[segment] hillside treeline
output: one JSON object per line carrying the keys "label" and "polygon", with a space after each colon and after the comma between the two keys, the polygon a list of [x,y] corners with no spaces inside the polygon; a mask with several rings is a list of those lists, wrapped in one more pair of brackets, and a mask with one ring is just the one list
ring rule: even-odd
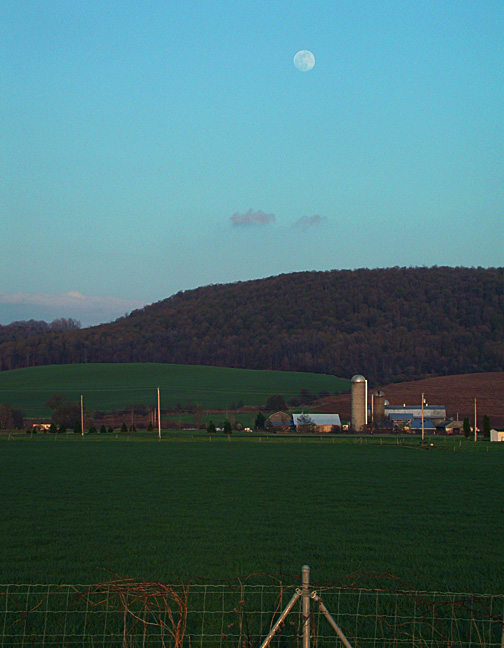
{"label": "hillside treeline", "polygon": [[80,329],[81,323],[73,319],[60,318],[53,321],[50,324],[44,321],[36,321],[34,320],[14,322],[5,326],[0,326],[0,346],[6,342],[26,339],[29,337],[44,336],[51,332],[57,332]]}
{"label": "hillside treeline", "polygon": [[19,335],[23,325],[17,325],[15,340],[0,332],[0,368],[4,370],[36,365],[90,362],[165,362],[249,368],[322,372],[347,377],[360,372],[373,382],[382,383],[419,378],[428,375],[442,375],[503,370],[504,361],[504,269],[434,267],[344,270],[287,274],[260,280],[208,286],[180,293],[110,323],[87,329],[53,330],[38,331],[34,323],[26,327],[26,335]]}

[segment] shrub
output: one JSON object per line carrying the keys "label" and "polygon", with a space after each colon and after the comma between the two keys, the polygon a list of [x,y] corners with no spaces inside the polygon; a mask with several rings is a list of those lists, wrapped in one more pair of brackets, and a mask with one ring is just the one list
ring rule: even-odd
{"label": "shrub", "polygon": [[107,432],[107,430],[104,424],[102,424],[100,428],[100,434],[106,434]]}
{"label": "shrub", "polygon": [[490,438],[490,433],[491,429],[490,420],[489,416],[485,414],[483,417],[483,434],[484,438]]}
{"label": "shrub", "polygon": [[311,393],[307,388],[302,388],[300,391],[299,395],[300,401],[304,404],[309,404],[313,403],[316,399],[316,395]]}
{"label": "shrub", "polygon": [[265,406],[268,411],[275,411],[286,410],[287,406],[285,399],[283,395],[277,394],[278,395],[273,395],[268,398]]}
{"label": "shrub", "polygon": [[259,412],[256,418],[254,427],[256,428],[254,429],[264,429],[266,419],[263,413]]}
{"label": "shrub", "polygon": [[13,407],[9,403],[0,404],[0,429],[21,429],[23,426],[23,416],[21,410]]}

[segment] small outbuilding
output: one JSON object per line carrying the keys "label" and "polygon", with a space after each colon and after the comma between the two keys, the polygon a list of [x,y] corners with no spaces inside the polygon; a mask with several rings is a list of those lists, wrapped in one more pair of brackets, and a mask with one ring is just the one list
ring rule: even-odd
{"label": "small outbuilding", "polygon": [[48,432],[49,431],[51,427],[51,423],[33,423],[32,425],[32,429],[35,433],[40,431],[44,432]]}
{"label": "small outbuilding", "polygon": [[450,435],[459,434],[463,434],[463,421],[461,421],[450,419],[448,419],[436,425],[437,433],[442,434]]}
{"label": "small outbuilding", "polygon": [[493,442],[504,442],[504,429],[499,430],[495,429],[491,429],[490,432],[490,441]]}

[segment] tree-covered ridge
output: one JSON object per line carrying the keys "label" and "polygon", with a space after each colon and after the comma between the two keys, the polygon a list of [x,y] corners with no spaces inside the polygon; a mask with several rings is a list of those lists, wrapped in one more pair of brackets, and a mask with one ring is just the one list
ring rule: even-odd
{"label": "tree-covered ridge", "polygon": [[503,370],[504,361],[504,268],[482,269],[436,267],[432,268],[411,268],[367,269],[285,274],[266,279],[205,287],[183,292],[134,312],[112,323],[88,329],[46,333],[0,343],[0,368],[5,369],[44,364],[87,362],[166,362],[236,367],[309,371],[349,376],[359,371],[375,382],[389,382],[426,376]]}

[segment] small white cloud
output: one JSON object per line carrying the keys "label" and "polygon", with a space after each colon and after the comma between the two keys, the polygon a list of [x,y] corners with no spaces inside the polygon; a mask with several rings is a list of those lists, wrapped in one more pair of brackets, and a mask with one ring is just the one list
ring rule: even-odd
{"label": "small white cloud", "polygon": [[261,210],[255,211],[250,209],[245,213],[234,213],[230,218],[233,226],[256,225],[256,224],[263,225],[275,222],[275,215],[266,213]]}
{"label": "small white cloud", "polygon": [[299,227],[303,229],[306,229],[319,226],[327,221],[326,217],[317,214],[310,216],[304,216],[299,219],[294,225],[295,227]]}

